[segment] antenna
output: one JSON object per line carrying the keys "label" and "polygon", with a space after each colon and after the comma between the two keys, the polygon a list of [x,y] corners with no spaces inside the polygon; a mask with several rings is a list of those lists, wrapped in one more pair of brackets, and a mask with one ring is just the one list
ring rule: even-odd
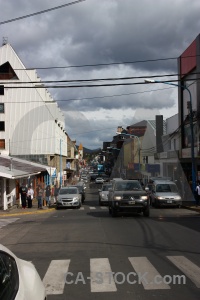
{"label": "antenna", "polygon": [[8,42],[8,37],[3,37],[3,44],[1,45],[6,45]]}

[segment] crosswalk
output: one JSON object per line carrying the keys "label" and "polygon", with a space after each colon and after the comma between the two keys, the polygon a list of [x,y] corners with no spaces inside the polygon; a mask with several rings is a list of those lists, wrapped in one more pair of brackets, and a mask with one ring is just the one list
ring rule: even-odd
{"label": "crosswalk", "polygon": [[[125,262],[129,263],[131,271],[125,273],[121,270],[118,272],[112,272],[112,265],[108,258],[94,258],[88,259],[89,274],[84,268],[84,272],[78,271],[75,267],[75,273],[73,273],[73,263],[71,259],[61,260],[52,260],[43,279],[44,284],[46,289],[47,295],[59,295],[67,292],[67,291],[73,283],[77,287],[82,284],[89,284],[91,293],[113,292],[117,292],[121,284],[126,283],[131,285],[133,289],[136,284],[141,284],[144,290],[168,290],[173,289],[173,286],[178,284],[182,285],[186,284],[189,279],[196,288],[200,288],[200,267],[184,256],[166,256],[167,261],[170,265],[170,275],[161,275],[162,270],[160,265],[154,266],[150,260],[146,257],[128,257]],[[173,265],[173,273],[177,273],[172,275],[171,268]]]}
{"label": "crosswalk", "polygon": [[9,224],[10,224],[20,219],[18,218],[7,218],[9,219],[5,218],[7,219],[0,219],[0,229],[8,225]]}

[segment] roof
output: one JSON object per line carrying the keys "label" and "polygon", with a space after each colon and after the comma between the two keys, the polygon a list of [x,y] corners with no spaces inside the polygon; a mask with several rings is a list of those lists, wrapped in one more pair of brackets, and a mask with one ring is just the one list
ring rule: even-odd
{"label": "roof", "polygon": [[[147,121],[154,130],[156,130],[156,120],[149,120]],[[163,120],[163,134],[166,134],[166,122],[167,121]]]}
{"label": "roof", "polygon": [[8,156],[4,156],[0,155],[0,176],[3,177],[13,179],[29,177],[29,176],[38,174],[42,172],[47,171],[50,167],[34,163],[20,159]]}

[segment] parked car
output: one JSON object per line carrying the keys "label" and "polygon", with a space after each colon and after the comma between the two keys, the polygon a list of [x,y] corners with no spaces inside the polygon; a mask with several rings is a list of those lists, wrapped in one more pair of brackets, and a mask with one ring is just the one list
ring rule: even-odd
{"label": "parked car", "polygon": [[57,209],[61,207],[75,207],[80,208],[82,203],[81,198],[82,197],[80,193],[79,192],[78,188],[74,186],[68,186],[66,187],[61,187],[59,191],[58,197],[57,198],[56,207]]}
{"label": "parked car", "polygon": [[171,206],[180,207],[182,204],[182,199],[180,194],[176,185],[173,181],[169,180],[162,180],[158,179],[160,180],[154,180],[152,184],[151,182],[150,201],[151,205],[156,207],[167,206]]}
{"label": "parked car", "polygon": [[86,186],[84,182],[77,182],[77,184],[73,185],[73,186],[78,188],[79,192],[81,195],[81,200],[83,204],[85,200],[85,192]]}
{"label": "parked car", "polygon": [[115,217],[119,214],[123,213],[143,213],[144,216],[149,217],[150,213],[149,197],[147,193],[148,189],[148,187],[144,190],[138,180],[114,180],[112,183],[112,187],[113,188],[109,189],[108,198],[109,213],[114,217]]}
{"label": "parked car", "polygon": [[32,263],[19,258],[12,252],[6,247],[0,244],[0,299],[3,300],[43,300],[47,299],[44,285],[36,269]]}
{"label": "parked car", "polygon": [[108,205],[108,194],[109,190],[108,192],[109,188],[113,187],[112,186],[112,184],[106,184],[108,183],[104,184],[103,184],[101,189],[99,189],[99,204],[100,206],[104,204]]}
{"label": "parked car", "polygon": [[95,179],[95,183],[98,184],[103,184],[104,183],[104,179],[102,177],[98,177]]}

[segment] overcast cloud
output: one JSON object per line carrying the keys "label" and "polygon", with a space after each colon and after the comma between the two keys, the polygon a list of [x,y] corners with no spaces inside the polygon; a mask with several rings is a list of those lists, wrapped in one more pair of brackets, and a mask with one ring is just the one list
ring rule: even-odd
{"label": "overcast cloud", "polygon": [[[42,80],[88,80],[95,79],[149,76],[162,75],[177,74],[177,59],[163,60],[158,59],[178,58],[200,32],[200,0],[194,0],[133,0],[87,0],[79,3],[20,20],[1,25],[1,38],[7,37],[9,42],[27,68],[36,68],[38,73]],[[102,147],[103,141],[111,141],[116,131],[117,126],[127,126],[144,119],[155,119],[155,114],[163,114],[164,119],[177,113],[177,89],[163,84],[141,84],[135,85],[69,88],[48,89],[64,113],[66,130],[71,138],[76,139],[78,146],[81,142],[84,147],[92,149]],[[52,1],[46,0],[0,0],[0,22],[16,18],[65,4],[74,1],[56,0]],[[85,82],[80,84],[100,84],[144,82],[144,79],[137,78],[128,80],[115,81]],[[69,67],[63,68],[42,70],[38,67]],[[89,67],[70,67],[68,66],[94,65]],[[114,63],[133,62],[124,64],[116,64]],[[173,79],[166,76],[167,80]]]}

